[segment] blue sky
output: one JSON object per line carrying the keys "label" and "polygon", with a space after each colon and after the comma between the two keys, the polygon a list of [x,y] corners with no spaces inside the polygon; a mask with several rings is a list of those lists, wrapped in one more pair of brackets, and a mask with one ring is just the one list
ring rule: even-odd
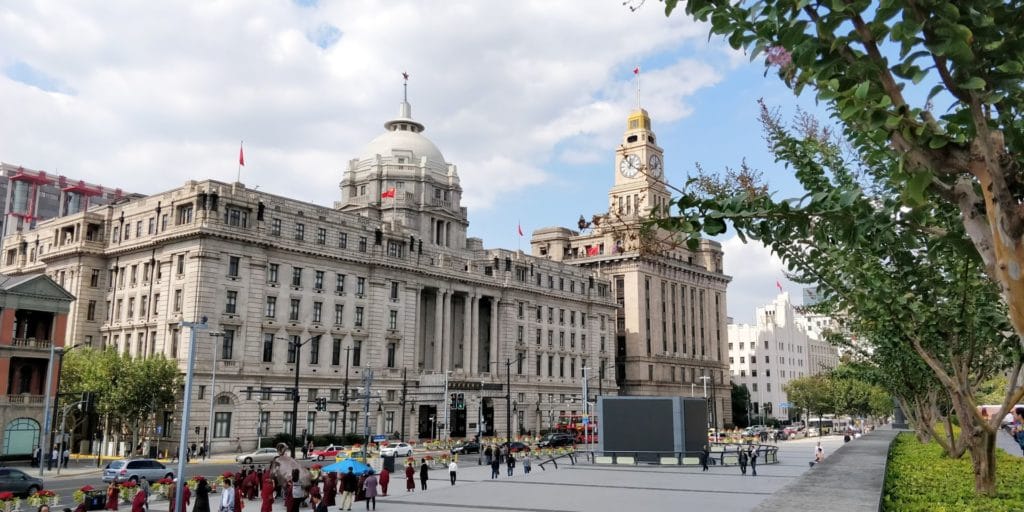
{"label": "blue sky", "polygon": [[[470,217],[470,235],[483,238],[487,247],[519,247],[516,225],[527,231],[551,225],[573,226],[578,217],[604,211],[614,172],[614,154],[635,99],[634,65],[642,67],[642,104],[649,112],[665,154],[666,176],[680,186],[698,161],[707,171],[739,166],[743,159],[762,172],[782,197],[798,196],[793,180],[768,155],[757,122],[759,97],[790,115],[798,105],[814,110],[812,101],[795,98],[771,73],[765,78],[762,59],[751,62],[681,14],[665,19],[662,3],[650,2],[634,13],[615,0],[498,3],[443,1],[342,2],[225,0],[217,2],[120,2],[115,5],[17,2],[0,5],[0,90],[9,122],[0,125],[0,161],[147,194],[179,186],[188,179],[235,179],[239,141],[245,139],[246,164],[241,178],[248,186],[326,205],[338,199],[341,171],[398,111],[402,71],[410,73],[409,95],[414,114],[449,162],[457,164]],[[760,247],[743,246],[726,235],[726,271],[735,277],[729,291],[729,315],[749,322],[756,307],[773,299],[778,279],[798,298],[798,287],[784,281],[781,264]]]}

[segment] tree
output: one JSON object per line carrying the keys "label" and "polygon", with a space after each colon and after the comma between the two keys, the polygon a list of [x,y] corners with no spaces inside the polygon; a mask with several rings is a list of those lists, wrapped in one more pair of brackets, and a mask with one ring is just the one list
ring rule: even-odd
{"label": "tree", "polygon": [[732,411],[733,422],[736,427],[746,427],[750,425],[750,421],[748,415],[748,408],[750,405],[750,393],[745,385],[737,385],[734,381],[731,385]]}
{"label": "tree", "polygon": [[[787,394],[788,401],[797,408],[808,411],[808,418],[816,415],[819,419],[826,414],[832,414],[835,410],[835,402],[832,390],[832,382],[826,375],[817,374],[791,380],[782,387]],[[819,422],[819,436],[821,433],[821,427]]]}
{"label": "tree", "polygon": [[[958,207],[965,230],[982,260],[987,274],[999,285],[1013,330],[1024,337],[1024,182],[1022,146],[1024,142],[1024,80],[1024,24],[1021,1],[979,0],[966,4],[951,0],[906,0],[810,2],[806,0],[735,2],[731,0],[686,0],[685,13],[710,24],[712,33],[726,36],[731,47],[748,51],[754,59],[764,52],[766,64],[797,93],[810,86],[844,129],[846,137],[869,163],[897,155],[900,166],[879,168],[880,176],[902,192],[905,204],[912,207],[931,201]],[[930,108],[935,100],[949,105],[938,118]],[[678,6],[678,0],[665,0],[667,16]]]}

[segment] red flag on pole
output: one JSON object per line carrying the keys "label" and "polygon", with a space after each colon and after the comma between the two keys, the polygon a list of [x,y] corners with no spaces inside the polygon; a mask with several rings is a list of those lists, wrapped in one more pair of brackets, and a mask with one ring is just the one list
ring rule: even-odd
{"label": "red flag on pole", "polygon": [[639,66],[638,66],[634,68],[633,73],[636,75],[638,75],[640,70]]}
{"label": "red flag on pole", "polygon": [[595,245],[593,246],[587,247],[586,250],[588,256],[593,256],[598,255],[600,250],[599,246]]}
{"label": "red flag on pole", "polygon": [[395,198],[395,189],[396,188],[392,187],[384,191],[381,195],[382,198]]}
{"label": "red flag on pole", "polygon": [[518,234],[520,237],[524,236],[523,230],[522,229],[521,224],[518,224],[517,227]]}
{"label": "red flag on pole", "polygon": [[242,144],[240,144],[239,159],[239,163],[240,167],[245,165],[244,157],[244,153]]}
{"label": "red flag on pole", "polygon": [[778,288],[780,293],[784,292],[783,291],[783,288],[780,282],[777,279],[776,284],[777,288]]}

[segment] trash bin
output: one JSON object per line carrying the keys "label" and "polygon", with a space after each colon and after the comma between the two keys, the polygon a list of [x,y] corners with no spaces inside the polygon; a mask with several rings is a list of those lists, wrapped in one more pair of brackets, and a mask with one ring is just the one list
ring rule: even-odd
{"label": "trash bin", "polygon": [[103,510],[105,507],[105,492],[101,490],[99,491],[91,491],[87,493],[84,500],[87,510]]}
{"label": "trash bin", "polygon": [[383,469],[386,469],[390,474],[395,472],[395,456],[382,456],[382,463]]}

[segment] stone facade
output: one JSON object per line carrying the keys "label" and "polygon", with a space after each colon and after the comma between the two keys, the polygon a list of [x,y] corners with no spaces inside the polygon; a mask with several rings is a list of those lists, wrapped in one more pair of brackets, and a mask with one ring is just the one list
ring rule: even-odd
{"label": "stone facade", "polygon": [[[186,369],[190,332],[178,324],[208,318],[208,330],[198,330],[191,425],[201,427],[189,440],[202,441],[204,430],[212,430],[214,452],[255,445],[258,430],[268,435],[291,430],[292,399],[280,392],[292,388],[298,357],[300,402],[298,432],[399,432],[410,438],[500,435],[550,428],[557,416],[581,409],[582,368],[611,360],[615,305],[608,280],[591,270],[507,250],[483,248],[482,240],[465,236],[468,222],[455,169],[422,134],[423,125],[411,119],[411,107],[403,101],[400,117],[385,124],[387,131],[372,142],[364,156],[351,162],[341,181],[342,200],[330,208],[214,180],[187,181],[182,187],[141,198],[132,198],[41,223],[7,237],[1,272],[9,274],[44,271],[79,297],[70,314],[68,343],[98,343],[135,356],[166,354]],[[176,445],[179,411],[167,411],[153,424]],[[554,331],[564,343],[538,342],[533,332]],[[614,394],[616,381],[609,376],[597,386]],[[461,394],[466,407],[451,407],[450,393]],[[510,379],[512,415],[509,419],[504,395]],[[316,398],[328,398],[327,411],[315,411]],[[363,382],[372,369],[369,400]],[[558,286],[537,279],[540,275],[557,278]],[[301,342],[298,356],[289,347]]]}
{"label": "stone facade", "polygon": [[730,278],[723,273],[721,246],[715,241],[701,240],[696,251],[674,242],[676,234],[658,230],[643,230],[644,221],[667,206],[670,196],[663,179],[663,151],[657,144],[648,113],[641,109],[629,114],[623,142],[616,151],[615,182],[609,192],[609,210],[587,220],[581,217],[577,230],[553,227],[534,231],[531,239],[532,255],[594,271],[611,281],[618,308],[614,339],[614,374],[622,394],[645,396],[702,396],[705,392],[711,403],[711,423],[721,428],[731,423],[731,396],[726,362],[726,290]]}

